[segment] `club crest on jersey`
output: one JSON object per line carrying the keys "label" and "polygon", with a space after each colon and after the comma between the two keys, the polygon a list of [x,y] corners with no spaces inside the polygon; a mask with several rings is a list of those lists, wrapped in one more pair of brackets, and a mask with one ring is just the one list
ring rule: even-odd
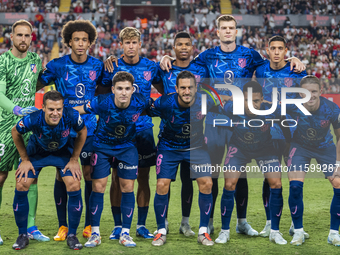
{"label": "club crest on jersey", "polygon": [[284,81],[286,87],[291,87],[293,84],[293,79],[291,78],[285,78]]}
{"label": "club crest on jersey", "polygon": [[24,128],[25,127],[23,121],[24,120],[20,120],[19,124],[18,122],[19,127]]}
{"label": "club crest on jersey", "polygon": [[246,61],[247,63],[246,58],[239,58],[238,61],[238,65],[242,68],[244,68],[246,65]]}
{"label": "club crest on jersey", "polygon": [[200,75],[195,75],[196,82],[200,82]]}
{"label": "club crest on jersey", "polygon": [[34,73],[38,72],[37,71],[36,64],[31,64],[31,71]]}
{"label": "club crest on jersey", "polygon": [[148,81],[152,80],[151,79],[151,71],[145,71],[143,72],[144,76],[144,79]]}
{"label": "club crest on jersey", "polygon": [[136,122],[138,118],[140,115],[140,113],[136,113],[138,114],[134,114],[132,117],[132,121],[135,122]]}
{"label": "club crest on jersey", "polygon": [[320,125],[322,128],[325,128],[329,126],[330,121],[328,120],[321,120]]}
{"label": "club crest on jersey", "polygon": [[62,132],[62,137],[64,138],[68,136],[70,132],[70,130],[68,129]]}
{"label": "club crest on jersey", "polygon": [[94,81],[96,78],[96,71],[89,71],[89,76],[92,81]]}

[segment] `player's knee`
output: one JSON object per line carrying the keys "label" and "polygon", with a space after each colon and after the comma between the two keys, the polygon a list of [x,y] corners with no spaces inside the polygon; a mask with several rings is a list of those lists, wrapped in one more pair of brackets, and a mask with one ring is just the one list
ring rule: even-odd
{"label": "player's knee", "polygon": [[169,183],[165,181],[157,181],[157,194],[162,195],[164,195],[168,193],[169,189]]}
{"label": "player's knee", "polygon": [[8,176],[8,172],[2,171],[4,172],[0,172],[0,187],[3,187],[4,183],[6,180]]}
{"label": "player's knee", "polygon": [[338,189],[340,189],[340,178],[334,178],[331,182],[331,183],[333,187],[333,188]]}
{"label": "player's knee", "polygon": [[206,194],[210,194],[212,189],[212,179],[210,178],[199,178],[201,179],[196,181],[198,181],[199,189],[200,192]]}
{"label": "player's knee", "polygon": [[66,183],[66,188],[68,192],[71,192],[80,190],[80,182],[78,181],[74,181],[72,182]]}
{"label": "player's knee", "polygon": [[228,181],[225,182],[225,186],[224,188],[229,191],[232,191],[236,189],[237,180],[236,182],[232,181],[231,181],[227,179]]}
{"label": "player's knee", "polygon": [[106,182],[100,179],[95,179],[97,180],[92,180],[92,190],[95,192],[100,193],[104,193],[105,191],[106,186]]}
{"label": "player's knee", "polygon": [[126,193],[133,192],[134,190],[134,184],[133,182],[131,183],[126,183],[123,185],[121,185],[121,191],[122,193]]}
{"label": "player's knee", "polygon": [[18,182],[16,182],[16,189],[19,191],[28,191],[29,189],[30,184],[29,186],[29,184],[22,181]]}
{"label": "player's knee", "polygon": [[270,184],[269,185],[271,189],[279,189],[283,186],[282,185],[281,179],[277,179],[279,180],[272,180]]}

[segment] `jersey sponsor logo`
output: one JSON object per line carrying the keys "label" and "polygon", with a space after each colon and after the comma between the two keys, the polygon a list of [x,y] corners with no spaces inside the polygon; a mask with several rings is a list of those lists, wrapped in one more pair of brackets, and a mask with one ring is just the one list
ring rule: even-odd
{"label": "jersey sponsor logo", "polygon": [[312,128],[308,128],[306,132],[307,137],[310,138],[315,138],[317,134],[317,131],[316,130]]}
{"label": "jersey sponsor logo", "polygon": [[140,116],[140,113],[136,113],[138,114],[134,114],[132,117],[132,121],[135,122],[137,121],[139,116]]}
{"label": "jersey sponsor logo", "polygon": [[126,129],[126,127],[122,125],[118,125],[115,129],[115,133],[120,136],[121,136],[125,133]]}
{"label": "jersey sponsor logo", "polygon": [[232,85],[234,81],[234,74],[231,70],[227,70],[224,74],[224,82],[228,85]]}
{"label": "jersey sponsor logo", "polygon": [[87,158],[88,154],[86,152],[82,152],[81,155],[82,158]]}
{"label": "jersey sponsor logo", "polygon": [[58,142],[53,142],[55,141],[51,142],[48,144],[48,148],[51,149],[55,150],[56,149],[58,148],[59,144]]}
{"label": "jersey sponsor logo", "polygon": [[139,86],[137,84],[133,84],[133,93],[139,93]]}
{"label": "jersey sponsor logo", "polygon": [[323,128],[325,128],[329,126],[330,121],[328,120],[321,120],[320,122],[320,126]]}
{"label": "jersey sponsor logo", "polygon": [[200,82],[200,78],[201,79],[200,75],[195,75],[196,82]]}
{"label": "jersey sponsor logo", "polygon": [[285,78],[284,81],[285,86],[287,87],[291,87],[293,84],[293,79],[291,78]]}
{"label": "jersey sponsor logo", "polygon": [[249,141],[254,139],[254,134],[250,132],[248,132],[244,134],[244,139]]}
{"label": "jersey sponsor logo", "polygon": [[93,82],[96,78],[96,71],[89,71],[89,77]]}
{"label": "jersey sponsor logo", "polygon": [[247,58],[239,58],[238,61],[238,65],[242,68],[244,68],[245,67],[247,62],[246,59]]}
{"label": "jersey sponsor logo", "polygon": [[190,124],[184,124],[182,127],[182,133],[185,135],[189,135],[190,134],[191,126]]}
{"label": "jersey sponsor logo", "polygon": [[20,126],[18,127],[24,128],[25,126],[23,122],[23,120],[20,120],[18,124]]}
{"label": "jersey sponsor logo", "polygon": [[62,132],[62,137],[64,138],[68,136],[70,132],[70,130],[68,129]]}
{"label": "jersey sponsor logo", "polygon": [[36,64],[31,64],[31,71],[34,73],[38,72],[37,71]]}
{"label": "jersey sponsor logo", "polygon": [[85,85],[81,83],[78,83],[75,88],[75,93],[78,98],[81,98],[85,96]]}
{"label": "jersey sponsor logo", "polygon": [[144,79],[148,81],[152,80],[151,79],[151,71],[145,71],[143,72],[144,76]]}
{"label": "jersey sponsor logo", "polygon": [[21,87],[21,91],[24,96],[26,96],[30,94],[31,90],[31,81],[29,79],[25,79],[22,84]]}

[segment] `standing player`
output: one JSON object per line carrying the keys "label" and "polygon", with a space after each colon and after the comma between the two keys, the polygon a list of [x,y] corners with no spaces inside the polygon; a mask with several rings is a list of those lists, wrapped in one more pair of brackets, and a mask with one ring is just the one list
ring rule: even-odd
{"label": "standing player", "polygon": [[[139,51],[141,47],[141,34],[137,29],[130,27],[125,27],[120,33],[120,44],[124,52],[123,57],[119,58],[118,62],[118,66],[113,73],[104,72],[102,83],[105,86],[111,86],[112,77],[119,71],[123,71],[131,73],[134,78],[134,86],[138,92],[142,94],[148,99],[150,98],[151,88],[151,84],[155,83],[158,84],[157,75],[157,67],[155,62],[139,56]],[[150,167],[154,165],[156,161],[156,151],[152,128],[153,126],[150,116],[141,116],[136,123],[136,140],[139,157],[137,182],[138,181],[137,201],[138,207],[138,218],[136,235],[149,239],[154,237],[145,226],[149,205],[150,196],[149,177]],[[115,223],[115,228],[112,232],[110,239],[118,239],[121,231],[121,213],[119,205],[120,198],[117,188],[119,183],[112,181],[111,192],[110,191],[112,211]],[[112,176],[116,181],[115,174],[116,170],[114,170]],[[113,168],[116,168],[116,161]]]}
{"label": "standing player", "polygon": [[[172,61],[172,68],[167,72],[159,68],[158,73],[159,78],[162,82],[162,86],[165,94],[176,93],[176,83],[177,75],[181,72],[185,70],[189,71],[195,76],[197,84],[209,76],[208,70],[204,67],[190,61],[193,51],[192,41],[189,33],[185,32],[180,32],[175,35],[173,49],[176,55],[176,59]],[[180,229],[180,233],[182,233],[186,236],[192,236],[195,234],[191,229],[189,222],[189,218],[191,209],[193,193],[193,188],[192,181],[190,177],[190,165],[186,162],[182,162],[181,165],[180,175],[182,183],[181,195],[182,215],[182,219]],[[161,128],[165,124],[161,123]],[[215,213],[212,209],[211,214]],[[167,217],[165,220],[167,226]],[[170,188],[169,191],[170,194]]]}
{"label": "standing player", "polygon": [[[330,209],[330,230],[327,242],[336,246],[340,246],[339,226],[340,224],[340,186],[339,170],[340,158],[340,109],[336,104],[321,96],[322,91],[320,82],[318,78],[309,74],[303,78],[300,83],[300,87],[308,90],[311,94],[310,100],[302,105],[312,114],[308,116],[300,112],[288,112],[294,119],[298,119],[298,124],[292,140],[289,154],[288,163],[289,170],[288,175],[290,186],[289,198],[288,200],[292,219],[295,227],[292,241],[290,243],[293,245],[300,245],[304,242],[305,238],[303,227],[303,212],[304,208],[303,201],[303,185],[306,172],[313,168],[309,166],[312,158],[316,159],[317,165],[314,169],[322,169],[322,171],[332,184],[334,193]],[[332,124],[337,141],[336,147],[334,144],[330,129],[330,124]]]}
{"label": "standing player", "polygon": [[[242,172],[245,172],[246,165],[254,158],[267,179],[270,186],[270,195],[269,206],[271,210],[270,220],[272,221],[272,229],[270,232],[269,240],[278,244],[287,244],[279,232],[279,225],[283,204],[281,176],[280,164],[279,159],[275,152],[274,146],[270,132],[270,123],[262,121],[262,126],[248,124],[252,120],[261,118],[250,111],[248,107],[248,98],[249,88],[252,88],[252,104],[254,109],[259,110],[266,110],[271,108],[271,104],[263,103],[263,96],[261,84],[251,81],[245,84],[243,88],[245,115],[233,116],[233,105],[229,101],[224,107],[227,115],[231,118],[234,123],[247,123],[243,125],[238,124],[234,128],[232,136],[229,142],[228,152],[224,164],[228,170],[224,173],[225,181],[221,203],[222,227],[218,237],[215,241],[217,243],[226,243],[230,238],[229,226],[234,205],[234,195],[237,182]],[[269,116],[265,116],[266,119],[281,119],[280,112],[280,108],[277,108],[275,112]],[[288,143],[290,140],[290,133],[289,128],[284,128],[280,126],[285,133]]]}
{"label": "standing player", "polygon": [[[236,45],[237,23],[234,17],[230,15],[222,15],[217,20],[218,27],[217,34],[220,40],[220,46],[209,49],[199,54],[195,59],[196,63],[205,66],[209,71],[209,76],[215,83],[223,83],[235,85],[242,89],[243,85],[252,78],[253,74],[256,69],[267,61],[256,51],[240,45]],[[214,166],[220,165],[225,151],[225,146],[230,138],[232,133],[231,129],[222,125],[213,127],[213,119],[225,119],[225,115],[220,115],[213,113],[208,113],[206,120],[205,135],[212,164]],[[236,189],[235,195],[238,223],[236,227],[236,232],[254,236],[259,233],[251,227],[247,222],[246,218],[248,195],[248,185],[245,177],[241,177],[238,182]],[[296,71],[305,68],[298,59],[294,58],[291,63],[291,68],[296,65]],[[168,71],[168,65],[171,69],[171,63],[168,57],[161,61],[161,68]],[[218,94],[223,95],[230,95],[230,91],[226,91],[222,89],[217,89]],[[209,230],[213,232],[213,218],[209,223]],[[213,180],[213,186],[218,185],[217,178]],[[216,202],[217,192],[212,195]]]}
{"label": "standing player", "polygon": [[[151,245],[158,246],[163,245],[166,241],[165,215],[168,205],[168,193],[170,182],[176,178],[177,168],[180,163],[185,162],[190,163],[190,169],[183,169],[183,171],[191,171],[190,177],[197,180],[199,191],[200,225],[197,242],[209,246],[214,244],[207,231],[212,205],[212,196],[211,192],[212,182],[210,168],[210,159],[205,147],[203,132],[203,127],[204,117],[201,113],[202,101],[202,95],[197,93],[197,85],[195,77],[190,71],[182,71],[177,75],[176,86],[176,93],[165,95],[157,99],[150,109],[150,116],[160,116],[164,124],[159,136],[159,142],[157,148],[157,163],[156,167],[157,179],[157,185],[154,203],[155,214],[158,228],[158,232]],[[212,108],[215,104],[211,98],[208,102],[208,109]],[[202,169],[205,165],[205,171]]]}
{"label": "standing player", "polygon": [[[12,134],[13,140],[21,158],[21,162],[16,172],[16,186],[13,207],[16,223],[19,229],[19,236],[12,248],[19,251],[28,245],[27,226],[27,218],[29,207],[27,196],[29,187],[38,176],[42,168],[51,165],[57,167],[66,185],[69,198],[68,205],[68,211],[70,227],[68,233],[67,244],[71,249],[78,250],[83,247],[76,237],[76,233],[82,213],[82,201],[80,185],[81,175],[78,161],[79,155],[86,139],[86,127],[83,120],[77,111],[71,108],[64,108],[62,95],[56,91],[50,91],[45,94],[43,98],[43,109],[22,118],[12,129]],[[70,142],[69,135],[72,128],[78,135],[74,143],[74,150]],[[33,132],[26,148],[22,135],[31,131]]]}
{"label": "standing player", "polygon": [[[269,39],[268,46],[266,50],[270,61],[261,66],[256,69],[256,76],[259,82],[263,87],[263,92],[264,100],[272,102],[272,91],[273,87],[276,87],[278,92],[278,101],[281,102],[281,88],[288,87],[299,87],[300,79],[307,75],[305,71],[298,73],[292,71],[289,64],[284,59],[287,52],[286,41],[282,36],[275,36]],[[269,202],[270,198],[270,186],[265,178],[263,185],[263,194],[262,192],[263,204],[265,209],[267,221],[265,227],[259,234],[261,237],[269,237],[271,227]],[[286,148],[287,148],[285,139],[279,125],[275,124],[271,129],[271,134],[274,141],[274,146],[277,151],[277,155],[279,158],[280,163],[282,158],[285,153]],[[288,94],[288,98],[294,98],[298,96],[296,93]],[[290,235],[293,235],[294,229],[293,224],[289,231]],[[296,130],[292,127],[291,134]],[[305,233],[305,238],[309,237],[307,233]]]}
{"label": "standing player", "polygon": [[[19,155],[12,140],[11,129],[20,118],[12,115],[23,116],[38,109],[33,108],[38,76],[42,69],[42,65],[40,57],[35,53],[28,52],[29,47],[32,39],[32,25],[25,20],[19,20],[12,25],[11,41],[13,42],[13,48],[6,52],[0,56],[0,96],[1,118],[0,125],[1,129],[0,136],[0,206],[2,198],[2,189],[5,181],[14,164],[18,161]],[[35,225],[35,219],[38,195],[36,180],[31,186],[28,196],[30,207],[28,219],[28,229],[30,238],[40,241],[49,241],[50,239],[42,234]],[[28,134],[23,137],[26,144],[29,136]],[[3,243],[0,235],[0,245]]]}
{"label": "standing player", "polygon": [[121,211],[123,216],[122,225],[122,231],[118,242],[127,247],[132,247],[136,246],[129,234],[132,220],[135,203],[134,188],[134,182],[137,177],[138,159],[138,154],[134,139],[136,135],[136,124],[140,115],[145,109],[149,107],[149,100],[139,93],[133,93],[134,78],[130,73],[124,72],[117,72],[113,79],[112,93],[107,94],[96,97],[85,105],[76,107],[81,114],[90,113],[99,115],[99,120],[98,127],[94,136],[94,152],[91,159],[91,163],[93,167],[91,174],[93,181],[93,190],[90,199],[92,234],[84,246],[89,247],[94,247],[100,244],[101,240],[99,228],[101,216],[103,208],[103,198],[110,170],[112,160],[118,161],[118,167],[117,172],[119,179],[120,188],[122,193],[121,206]]}
{"label": "standing player", "polygon": [[[65,99],[65,105],[72,107],[85,104],[94,97],[96,86],[100,81],[103,69],[103,63],[95,58],[86,54],[90,46],[95,43],[97,36],[96,28],[88,21],[78,20],[69,22],[63,27],[62,36],[64,44],[72,49],[72,54],[50,61],[47,65],[45,70],[39,79],[45,86],[52,82],[55,82],[56,90],[60,92]],[[85,183],[85,195],[86,211],[85,224],[83,232],[83,237],[90,237],[91,233],[89,205],[89,199],[92,189],[92,183],[90,173],[90,159],[92,152],[93,135],[96,127],[96,116],[92,114],[84,116],[85,123],[88,129],[86,142],[81,152],[80,156]],[[67,227],[66,212],[67,198],[66,187],[57,170],[54,191],[54,195],[59,223],[59,229],[58,233],[54,238],[55,241],[61,241],[65,240],[67,233]],[[74,140],[77,133],[71,130],[71,136]]]}

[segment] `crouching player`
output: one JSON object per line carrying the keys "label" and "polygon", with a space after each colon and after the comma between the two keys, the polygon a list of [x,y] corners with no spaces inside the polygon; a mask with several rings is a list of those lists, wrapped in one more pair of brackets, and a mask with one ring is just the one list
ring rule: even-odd
{"label": "crouching player", "polygon": [[[304,208],[303,201],[303,187],[305,174],[309,169],[309,165],[312,158],[316,159],[317,163],[331,183],[333,187],[334,194],[330,208],[330,230],[327,242],[336,246],[340,246],[339,226],[340,222],[340,181],[339,174],[340,168],[336,168],[335,163],[340,164],[340,108],[334,103],[321,96],[322,91],[320,82],[318,78],[311,75],[303,77],[300,83],[300,87],[308,90],[311,94],[310,100],[302,105],[312,114],[307,116],[300,112],[288,112],[294,119],[298,119],[297,129],[294,133],[290,149],[288,161],[289,172],[288,177],[290,182],[289,203],[291,214],[295,229],[291,245],[301,245],[305,239],[303,227],[303,212]],[[330,131],[330,124],[332,124],[337,140],[336,147],[333,142],[333,138]]]}
{"label": "crouching player", "polygon": [[138,159],[138,154],[137,149],[133,140],[136,134],[136,122],[141,113],[150,105],[149,101],[141,94],[133,92],[134,79],[132,75],[126,72],[117,72],[112,81],[112,93],[100,95],[85,105],[74,107],[82,114],[89,113],[99,115],[99,120],[97,129],[94,136],[94,152],[91,159],[91,163],[93,168],[91,175],[93,189],[90,198],[90,203],[92,234],[88,241],[85,243],[85,247],[94,247],[100,244],[101,240],[99,228],[101,216],[103,209],[103,198],[110,170],[111,164],[113,160],[118,162],[118,174],[121,192],[122,192],[121,207],[121,211],[123,216],[122,227],[119,242],[125,246],[130,247],[136,246],[129,234],[132,220],[135,203],[134,188],[134,182],[137,177]]}
{"label": "crouching player", "polygon": [[[195,178],[198,184],[199,191],[200,224],[197,242],[210,246],[214,244],[207,231],[212,205],[212,180],[210,170],[210,160],[208,152],[204,148],[203,124],[204,118],[201,113],[202,94],[197,93],[197,86],[195,77],[190,71],[183,71],[178,74],[176,81],[176,93],[162,96],[155,101],[149,112],[150,116],[158,116],[162,119],[164,126],[159,135],[159,139],[156,165],[157,181],[157,187],[154,202],[154,206],[158,228],[158,232],[151,245],[158,246],[163,245],[166,241],[165,215],[168,205],[168,191],[171,180],[175,180],[178,166],[182,162],[189,162],[192,168],[184,170],[191,171],[191,178]],[[208,109],[215,105],[211,98],[208,102]],[[208,167],[209,171],[201,171],[204,165]]]}
{"label": "crouching player", "polygon": [[[233,107],[232,102],[228,102],[224,107],[226,113],[234,122],[238,123],[234,128],[224,165],[226,166],[225,176],[225,184],[221,200],[222,227],[218,237],[215,241],[217,243],[226,243],[230,238],[229,230],[231,217],[234,205],[234,196],[236,185],[241,174],[245,169],[246,165],[251,162],[252,158],[256,160],[265,177],[268,181],[270,188],[270,196],[269,205],[270,209],[271,229],[269,240],[278,244],[287,244],[279,232],[279,225],[283,204],[280,162],[274,148],[270,130],[271,123],[265,122],[260,119],[264,117],[267,119],[281,119],[279,107],[273,114],[272,118],[268,116],[257,116],[250,111],[248,105],[248,88],[252,88],[252,104],[254,109],[259,110],[265,110],[271,108],[271,104],[263,103],[263,96],[261,84],[252,81],[245,84],[243,88],[245,115],[237,116],[233,114]],[[283,133],[288,143],[290,139],[290,132],[289,128],[282,128]],[[259,121],[262,121],[262,127],[258,126]]]}
{"label": "crouching player", "polygon": [[[67,240],[67,244],[71,249],[78,250],[82,248],[82,244],[77,240],[76,233],[79,224],[82,212],[82,199],[80,185],[81,175],[82,175],[78,161],[79,155],[84,144],[87,134],[87,130],[82,119],[77,111],[71,108],[64,108],[62,95],[56,91],[50,91],[45,94],[43,98],[43,109],[22,118],[12,129],[12,137],[21,158],[21,162],[15,174],[17,179],[13,207],[16,223],[19,229],[19,235],[13,247],[16,251],[24,248],[29,244],[27,233],[27,220],[29,209],[27,194],[30,186],[38,176],[42,168],[48,166],[54,166],[58,168],[66,186],[69,198],[68,203],[69,227]],[[72,127],[78,134],[74,144],[73,149],[70,142],[70,131]],[[22,135],[31,131],[33,132],[26,148],[25,147]]]}

